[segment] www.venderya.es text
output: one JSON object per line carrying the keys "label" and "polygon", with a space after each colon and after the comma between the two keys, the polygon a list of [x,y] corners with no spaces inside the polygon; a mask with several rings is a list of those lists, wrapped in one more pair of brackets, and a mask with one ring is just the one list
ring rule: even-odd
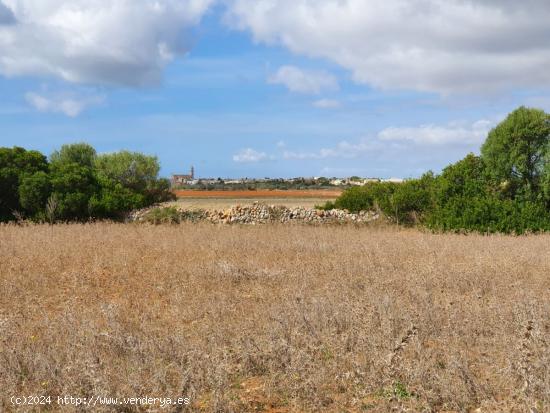
{"label": "www.venderya.es text", "polygon": [[89,406],[89,407],[106,405],[147,406],[158,406],[163,407],[181,405],[190,405],[190,397],[152,397],[148,396],[136,397],[121,397],[97,396],[86,397],[64,396],[12,396],[10,399],[12,405],[17,406],[40,406],[56,404],[62,406]]}

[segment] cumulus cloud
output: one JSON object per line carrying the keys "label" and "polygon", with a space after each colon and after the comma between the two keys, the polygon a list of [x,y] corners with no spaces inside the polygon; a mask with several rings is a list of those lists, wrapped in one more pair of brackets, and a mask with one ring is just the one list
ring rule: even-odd
{"label": "cumulus cloud", "polygon": [[277,72],[268,79],[269,83],[274,84],[279,84],[283,85],[293,92],[308,94],[319,94],[324,91],[332,91],[340,89],[338,83],[334,76],[324,71],[304,70],[294,66],[290,66],[286,65],[279,68]]}
{"label": "cumulus cloud", "polygon": [[342,105],[339,101],[331,99],[321,99],[314,102],[313,101],[313,106],[317,108],[324,109],[333,109],[338,108]]}
{"label": "cumulus cloud", "polygon": [[480,120],[470,125],[466,125],[459,123],[452,123],[446,126],[430,125],[424,125],[417,127],[392,127],[384,129],[377,135],[381,141],[410,142],[421,145],[444,145],[453,144],[470,145],[483,143],[489,132],[495,123],[489,120]]}
{"label": "cumulus cloud", "polygon": [[8,25],[13,24],[16,22],[15,17],[11,9],[6,6],[1,0],[0,3],[0,25]]}
{"label": "cumulus cloud", "polygon": [[186,53],[188,46],[183,36],[185,29],[197,24],[214,0],[115,0],[111,1],[97,0],[0,0],[0,22],[13,18],[15,25],[0,24],[0,74],[7,76],[29,75],[54,76],[70,82],[133,86],[152,84],[160,81],[163,67],[175,58]]}
{"label": "cumulus cloud", "polygon": [[268,155],[264,152],[260,152],[255,150],[251,148],[247,148],[242,150],[238,153],[233,156],[233,161],[239,163],[256,163],[268,159]]}
{"label": "cumulus cloud", "polygon": [[443,94],[462,93],[492,93],[513,88],[550,86],[550,18],[550,2],[546,0],[408,0],[387,0],[382,2],[375,0],[288,0],[268,1],[246,0],[227,0],[230,6],[226,20],[234,27],[250,31],[257,42],[287,46],[292,52],[312,57],[329,59],[350,70],[356,81],[381,88],[421,90]]}
{"label": "cumulus cloud", "polygon": [[348,159],[355,158],[361,155],[362,153],[370,151],[376,148],[377,146],[376,142],[365,140],[364,139],[356,143],[351,143],[347,141],[340,141],[335,147],[329,148],[321,148],[320,150],[313,152],[300,152],[286,151],[282,154],[284,159],[293,160],[318,159],[335,158],[341,158]]}
{"label": "cumulus cloud", "polygon": [[491,128],[497,124],[494,120],[481,120],[471,123],[454,121],[446,125],[424,125],[416,127],[390,127],[382,130],[374,136],[360,139],[354,142],[344,140],[331,147],[327,147],[312,151],[298,151],[284,150],[282,159],[291,160],[325,160],[330,158],[341,159],[351,159],[367,157],[374,157],[385,154],[400,154],[394,159],[401,159],[405,156],[414,154],[422,159],[421,153],[425,154],[436,153],[451,153],[475,151],[485,139]]}
{"label": "cumulus cloud", "polygon": [[86,108],[100,104],[104,101],[104,98],[100,96],[85,97],[63,96],[47,96],[32,92],[30,92],[25,95],[27,102],[37,110],[41,112],[60,113],[70,117],[76,117],[86,109]]}

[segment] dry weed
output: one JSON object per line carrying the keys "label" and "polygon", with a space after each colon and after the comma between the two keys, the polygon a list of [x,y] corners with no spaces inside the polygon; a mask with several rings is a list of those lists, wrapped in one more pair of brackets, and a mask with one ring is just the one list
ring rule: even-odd
{"label": "dry weed", "polygon": [[[11,395],[191,397],[190,407],[162,411],[249,412],[386,412],[390,410],[428,412],[501,412],[550,411],[550,235],[528,237],[435,235],[409,230],[378,228],[286,226],[243,227],[190,224],[157,227],[101,223],[92,225],[0,226],[0,408],[1,412],[46,410],[11,406]],[[160,411],[158,407],[93,408],[52,406],[50,411]]]}

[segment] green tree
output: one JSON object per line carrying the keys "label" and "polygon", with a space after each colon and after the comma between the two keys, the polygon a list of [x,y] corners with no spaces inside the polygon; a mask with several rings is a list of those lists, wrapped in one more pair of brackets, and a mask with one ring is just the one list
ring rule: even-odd
{"label": "green tree", "polygon": [[550,143],[550,116],[541,110],[521,107],[511,113],[508,117],[489,133],[488,137],[481,149],[482,156],[487,165],[489,172],[498,183],[513,188],[514,195],[522,194],[531,199],[540,191],[541,179],[545,169],[545,162]]}
{"label": "green tree", "polygon": [[76,163],[60,163],[56,162],[51,164],[51,174],[52,196],[56,199],[57,207],[56,216],[61,219],[70,220],[83,220],[90,217],[89,203],[91,198],[99,192],[99,186],[96,177],[92,168]]}
{"label": "green tree", "polygon": [[139,153],[127,151],[121,151],[119,152],[99,155],[96,159],[94,164],[99,176],[121,184],[125,187],[142,192],[146,190],[150,185],[156,181],[160,170],[160,166],[157,157],[153,156],[149,156]]}
{"label": "green tree", "polygon": [[21,180],[19,188],[19,196],[20,204],[28,215],[32,216],[36,216],[44,212],[49,195],[50,197],[51,190],[51,184],[49,175],[45,171],[40,171],[33,174],[26,174]]}
{"label": "green tree", "polygon": [[53,152],[50,156],[50,160],[52,164],[64,164],[75,163],[81,166],[85,166],[91,168],[93,167],[96,156],[96,150],[90,145],[86,143],[76,143],[72,144],[67,144],[62,146],[60,150]]}
{"label": "green tree", "polygon": [[173,198],[170,189],[169,181],[158,178],[160,167],[157,157],[145,155],[140,153],[125,151],[99,155],[96,159],[94,164],[100,181],[105,183],[110,182],[107,186],[112,188],[114,184],[119,184],[124,188],[128,189],[134,193],[142,195],[147,204],[168,200]]}
{"label": "green tree", "polygon": [[144,195],[134,191],[124,186],[120,183],[104,178],[99,178],[100,190],[90,198],[89,205],[89,209],[91,214],[96,217],[118,219],[124,218],[127,213],[132,210],[142,208],[148,204]]}
{"label": "green tree", "polygon": [[48,172],[48,165],[46,157],[38,151],[28,151],[19,147],[11,148],[0,148],[0,221],[5,221],[13,219],[13,213],[17,211],[21,212],[22,209],[19,198],[19,187],[21,179],[26,175],[33,174],[40,171]]}

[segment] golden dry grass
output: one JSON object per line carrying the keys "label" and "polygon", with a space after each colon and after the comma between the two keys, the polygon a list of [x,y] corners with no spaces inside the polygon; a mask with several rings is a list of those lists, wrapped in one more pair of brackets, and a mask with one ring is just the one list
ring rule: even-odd
{"label": "golden dry grass", "polygon": [[[0,226],[0,412],[33,411],[27,407],[17,409],[8,402],[11,395],[138,396],[175,397],[184,394],[192,399],[187,411],[222,412],[385,412],[392,411],[461,412],[507,412],[550,411],[550,239],[549,235],[523,237],[434,235],[416,231],[378,228],[290,226],[243,227],[183,224],[178,226],[100,225]],[[105,406],[87,411],[148,411],[144,408]],[[52,411],[80,411],[84,408],[51,406]]]}
{"label": "golden dry grass", "polygon": [[301,199],[307,198],[328,199],[335,199],[344,192],[340,189],[331,189],[327,190],[323,189],[287,190],[279,190],[273,189],[271,190],[177,190],[173,191],[178,198],[203,198],[208,199],[212,198],[243,199],[249,198],[262,199],[266,198],[285,199],[292,199],[296,198]]}
{"label": "golden dry grass", "polygon": [[210,210],[225,210],[238,205],[243,206],[250,206],[256,203],[260,203],[269,205],[282,206],[290,208],[298,207],[313,208],[317,205],[325,204],[330,199],[324,198],[193,198],[187,197],[185,198],[180,198],[176,201],[163,203],[163,205],[171,206],[174,205],[189,210],[195,210],[199,209]]}

